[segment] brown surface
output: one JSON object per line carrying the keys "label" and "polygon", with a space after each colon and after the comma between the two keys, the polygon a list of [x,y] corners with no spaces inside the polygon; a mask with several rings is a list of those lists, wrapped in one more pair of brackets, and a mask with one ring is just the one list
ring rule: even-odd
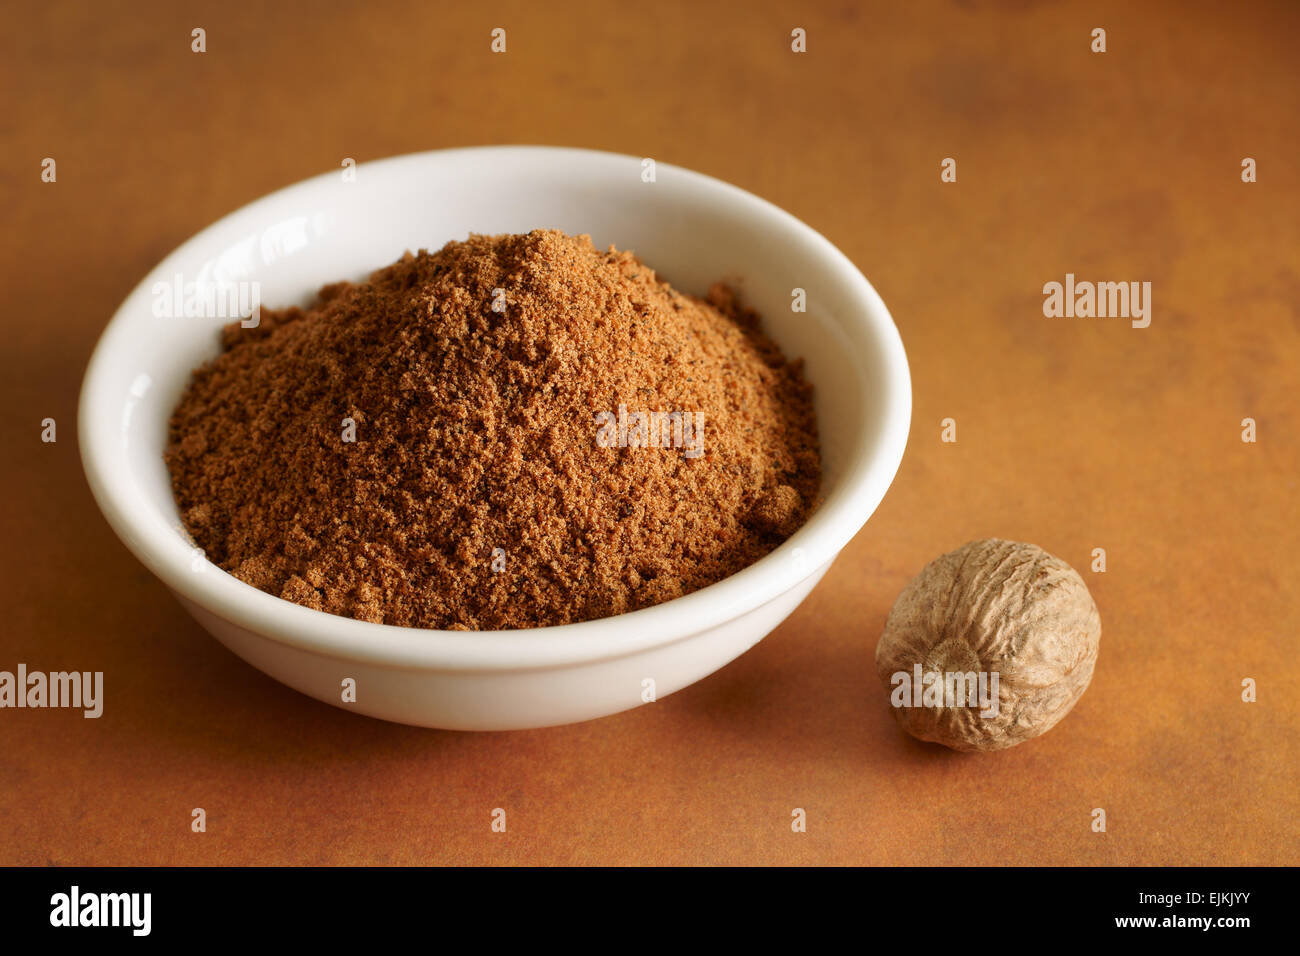
{"label": "brown surface", "polygon": [[[0,861],[86,863],[398,862],[1297,863],[1298,788],[1297,371],[1300,366],[1300,148],[1295,5],[1079,4],[892,4],[869,16],[848,3],[795,20],[772,3],[716,12],[699,3],[594,4],[552,20],[531,3],[454,12],[414,3],[388,23],[372,4],[311,15],[160,3],[124,14],[27,4],[0,40],[4,322],[3,627],[0,667],[104,669],[106,714],[96,722],[67,711],[0,711]],[[383,724],[313,702],[258,674],[207,636],[112,536],[83,485],[75,439],[75,398],[92,343],[127,291],[171,248],[224,213],[269,191],[340,164],[425,148],[508,142],[580,145],[661,158],[721,177],[776,202],[822,231],[864,269],[894,311],[912,362],[916,406],[911,444],[890,495],[805,604],[750,654],[698,685],[637,711],[574,727],[491,735],[441,733]],[[1103,637],[1094,683],[1071,714],[1046,736],[999,755],[956,755],[909,740],[894,725],[875,682],[871,654],[895,594],[926,561],[968,539],[993,535],[1036,542],[1082,571],[1102,611]],[[1154,282],[1153,323],[1043,318],[1041,286],[1065,275]],[[507,55],[488,54],[488,31],[508,27]],[[788,52],[793,25],[809,29],[809,54]],[[1089,53],[1089,30],[1107,27],[1110,53]],[[189,30],[208,29],[208,54],[189,53]],[[944,156],[958,158],[958,184],[938,182]],[[58,159],[58,184],[38,181],[43,156]],[[1259,680],[1259,703],[1240,703],[1242,677]],[[1092,547],[1107,548],[1109,572],[1088,572]],[[1240,182],[1241,157],[1258,159],[1259,183]],[[38,422],[58,419],[58,444],[41,444]],[[193,806],[208,809],[208,833],[188,831]],[[1239,441],[1242,417],[1259,421],[1258,444]],[[509,833],[489,832],[492,808],[507,808]],[[940,419],[958,421],[958,444],[939,442]],[[807,809],[808,833],[790,832],[791,808]],[[1108,833],[1090,831],[1092,808],[1107,809]]]}

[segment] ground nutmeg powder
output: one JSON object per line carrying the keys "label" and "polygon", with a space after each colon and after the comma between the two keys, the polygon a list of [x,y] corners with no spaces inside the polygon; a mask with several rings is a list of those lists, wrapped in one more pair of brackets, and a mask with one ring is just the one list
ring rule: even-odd
{"label": "ground nutmeg powder", "polygon": [[263,311],[256,327],[227,326],[220,355],[196,371],[172,418],[165,457],[185,529],[210,560],[248,584],[304,606],[374,622],[440,629],[509,629],[576,622],[643,608],[689,593],[750,565],[799,528],[817,503],[821,469],[811,391],[797,362],[789,362],[727,288],[715,285],[706,301],[676,291],[630,252],[599,251],[587,237],[540,229],[525,235],[476,236],[403,258],[362,282],[327,285],[310,307]]}

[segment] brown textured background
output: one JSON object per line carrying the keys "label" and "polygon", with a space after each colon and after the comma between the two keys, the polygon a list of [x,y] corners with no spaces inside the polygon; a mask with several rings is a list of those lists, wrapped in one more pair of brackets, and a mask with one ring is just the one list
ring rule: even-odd
{"label": "brown textured background", "polygon": [[[224,4],[141,3],[119,13],[59,3],[23,6],[0,36],[4,366],[0,668],[104,670],[106,714],[96,722],[69,711],[0,710],[0,863],[131,863],[1297,863],[1300,804],[1297,446],[1300,367],[1300,87],[1294,49],[1300,10],[1292,3],[948,3],[712,6],[706,3],[571,4],[561,16],[534,3],[334,5],[302,14]],[[912,363],[916,404],[910,447],[891,493],[804,606],[748,655],[702,683],[640,710],[579,726],[508,734],[453,734],[388,725],[315,703],[261,676],[206,635],[113,536],[89,497],[77,454],[74,406],[94,340],[129,289],[174,246],[236,206],[341,163],[431,148],[495,143],[571,144],[659,158],[727,179],[784,207],[827,235],[866,272],[894,312]],[[1095,681],[1073,713],[1048,735],[1002,754],[965,757],[911,741],[893,727],[870,658],[895,593],[933,555],[990,534],[1034,541],[1076,565],[1094,591],[1104,625]],[[1152,281],[1153,322],[1043,318],[1041,285],[1070,271],[1082,279]],[[489,30],[507,28],[508,54],[489,54]],[[808,54],[788,51],[793,26],[808,29]],[[40,419],[58,419],[58,444],[39,442]],[[1109,572],[1088,572],[1092,547],[1107,548]],[[958,183],[940,184],[939,161],[957,158]],[[1258,184],[1239,181],[1243,156],[1259,161]],[[1259,681],[1259,703],[1239,702],[1244,676]],[[1094,26],[1107,28],[1109,53],[1089,52]],[[938,441],[943,417],[957,419],[958,444]],[[208,53],[190,53],[192,27],[208,30]],[[207,808],[208,833],[189,832],[194,806]],[[58,159],[58,183],[39,181],[44,156]],[[489,813],[507,809],[509,833],[491,834]],[[1258,420],[1258,444],[1240,442],[1244,416]],[[791,833],[791,808],[807,809],[808,833]],[[1106,808],[1109,832],[1090,832],[1092,808]]]}

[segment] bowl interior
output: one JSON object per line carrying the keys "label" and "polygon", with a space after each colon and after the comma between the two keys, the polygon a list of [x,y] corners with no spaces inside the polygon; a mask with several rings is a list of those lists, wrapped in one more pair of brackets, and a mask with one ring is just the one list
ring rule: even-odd
{"label": "bowl interior", "polygon": [[[419,154],[360,165],[352,182],[340,172],[325,174],[259,200],[205,230],[165,259],[131,294],[106,332],[88,372],[82,407],[83,452],[92,486],[120,536],[159,573],[158,561],[190,559],[162,456],[170,414],[193,368],[219,352],[218,332],[231,318],[156,316],[163,285],[193,282],[255,283],[264,308],[306,303],[321,285],[344,278],[357,280],[415,248],[433,249],[471,233],[519,232],[543,227],[590,234],[596,245],[629,249],[681,290],[702,295],[718,279],[734,285],[789,357],[802,356],[814,389],[823,452],[825,505],[853,524],[845,534],[795,535],[805,539],[810,572],[832,557],[879,503],[899,463],[910,417],[910,384],[900,341],[884,306],[857,270],[822,237],[772,205],[716,180],[659,163],[653,183],[644,180],[641,159],[602,153],[534,147],[500,147]],[[794,289],[805,290],[806,312],[792,311]],[[159,546],[174,552],[162,559]]]}

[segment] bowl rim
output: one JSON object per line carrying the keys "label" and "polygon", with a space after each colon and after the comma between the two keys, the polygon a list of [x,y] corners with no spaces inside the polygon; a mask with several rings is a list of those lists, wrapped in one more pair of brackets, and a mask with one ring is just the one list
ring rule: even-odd
{"label": "bowl rim", "polygon": [[[569,624],[512,630],[474,631],[435,630],[367,622],[307,608],[252,587],[210,563],[206,569],[217,573],[192,573],[176,557],[192,553],[173,530],[160,528],[138,514],[143,496],[127,468],[109,470],[110,429],[95,426],[98,401],[121,396],[106,390],[112,362],[119,350],[113,339],[157,277],[172,273],[171,263],[241,219],[258,217],[260,209],[335,182],[337,171],[320,174],[264,195],[210,224],[169,253],[151,269],[117,309],[97,341],[84,376],[78,407],[78,437],[83,467],[94,498],[115,533],[131,552],[176,595],[220,618],[282,645],[370,664],[444,671],[545,669],[608,660],[676,643],[754,611],[823,570],[866,522],[884,496],[900,466],[910,428],[912,399],[910,373],[901,338],[885,303],[859,269],[824,236],[781,208],[730,183],[678,166],[656,161],[657,174],[669,174],[734,205],[742,205],[768,229],[794,233],[831,266],[854,300],[853,320],[866,324],[883,354],[885,406],[876,444],[860,448],[846,463],[837,487],[799,530],[765,557],[725,579],[673,600],[616,616]],[[570,162],[641,162],[640,157],[589,149],[533,145],[492,145],[408,153],[358,164],[358,172],[516,152],[524,160],[563,159]]]}

